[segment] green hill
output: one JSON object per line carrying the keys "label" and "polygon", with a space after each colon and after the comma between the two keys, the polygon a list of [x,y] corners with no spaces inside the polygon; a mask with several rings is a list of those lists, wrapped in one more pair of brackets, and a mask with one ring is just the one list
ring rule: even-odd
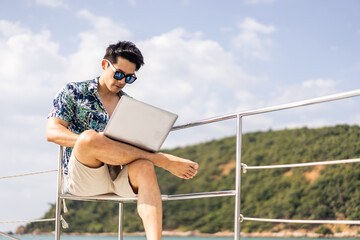
{"label": "green hill", "polygon": [[[242,176],[241,199],[241,211],[244,216],[251,217],[301,219],[360,219],[360,170],[359,163],[328,166],[263,170],[250,170]],[[249,166],[318,161],[354,158],[360,157],[360,126],[339,125],[334,127],[327,127],[316,129],[303,128],[299,129],[248,133],[243,135],[242,161]],[[170,194],[226,190],[233,190],[235,186],[235,136],[217,140],[165,151],[170,153],[194,160],[200,164],[199,174],[193,180],[182,180],[161,169],[156,168],[162,194]],[[164,230],[196,230],[209,233],[221,231],[233,231],[234,207],[234,197],[215,198],[164,202]],[[93,202],[67,201],[69,212],[63,215],[71,227],[64,232],[117,232],[118,204]],[[240,229],[245,232],[251,232],[268,230],[277,231],[284,229],[295,229],[299,228],[313,230],[320,226],[314,225],[276,224],[256,222],[243,222]],[[136,212],[136,203],[125,204],[125,217],[124,228],[125,232],[143,231],[141,221]],[[31,232],[38,227],[44,232],[54,231],[54,222],[48,223],[33,223],[26,226],[26,231]],[[55,206],[52,205],[43,218],[55,217]],[[338,226],[337,231],[342,231]],[[322,227],[324,231],[329,229]]]}

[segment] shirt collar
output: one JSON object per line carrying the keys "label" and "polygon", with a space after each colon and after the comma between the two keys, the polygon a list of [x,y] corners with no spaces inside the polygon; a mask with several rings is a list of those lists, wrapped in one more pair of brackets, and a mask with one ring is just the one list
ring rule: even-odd
{"label": "shirt collar", "polygon": [[[89,88],[88,88],[90,91],[97,92],[98,86],[98,82],[100,77],[99,76],[89,81]],[[122,95],[127,95],[126,93],[121,90],[118,94],[121,98]]]}
{"label": "shirt collar", "polygon": [[93,92],[97,91],[98,85],[98,81],[99,77],[97,77],[89,81],[89,84],[88,89],[91,91],[95,91]]}

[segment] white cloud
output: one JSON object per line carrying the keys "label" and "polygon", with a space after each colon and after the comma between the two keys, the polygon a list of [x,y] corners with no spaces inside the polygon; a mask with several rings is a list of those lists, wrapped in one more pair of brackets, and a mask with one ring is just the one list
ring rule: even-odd
{"label": "white cloud", "polygon": [[336,83],[334,80],[330,79],[318,78],[314,78],[316,79],[311,79],[307,80],[302,83],[302,87],[310,89],[319,89],[322,93],[323,91],[327,92],[330,90],[334,90]]}
{"label": "white cloud", "polygon": [[247,17],[241,22],[238,25],[240,32],[232,41],[232,43],[236,49],[240,51],[245,57],[250,57],[258,59],[264,61],[272,59],[269,52],[275,45],[273,40],[268,36],[272,34],[276,31],[276,27],[272,25],[266,25],[262,24],[251,18]]}
{"label": "white cloud", "polygon": [[19,23],[15,23],[4,20],[0,20],[0,32],[1,32],[3,36],[7,38],[17,34],[29,34],[30,32],[31,31],[22,27],[21,27]]}
{"label": "white cloud", "polygon": [[241,29],[247,32],[257,32],[265,34],[269,34],[274,32],[276,29],[273,25],[269,26],[261,24],[255,20],[251,18],[246,18],[244,21],[239,24],[240,29]]}
{"label": "white cloud", "polygon": [[77,16],[89,22],[91,26],[91,28],[78,34],[79,47],[76,52],[75,52],[68,57],[67,69],[65,78],[71,81],[79,81],[91,78],[99,74],[101,60],[105,53],[105,50],[108,45],[124,39],[128,39],[132,37],[132,33],[120,22],[114,22],[109,18],[96,16],[87,10],[82,10],[77,12]]}
{"label": "white cloud", "polygon": [[235,89],[241,88],[246,91],[248,82],[253,82],[257,79],[248,75],[244,71],[236,62],[234,57],[231,53],[224,50],[217,42],[209,40],[203,39],[200,33],[189,33],[180,28],[172,31],[139,43],[139,46],[142,50],[145,56],[145,67],[138,72],[139,80],[134,86],[128,86],[128,91],[146,101],[165,107],[177,112],[180,116],[179,121],[188,121],[220,114],[228,112],[240,104],[237,98]]}
{"label": "white cloud", "polygon": [[[336,123],[344,123],[349,116],[341,116],[337,119],[333,117],[330,119],[331,112],[344,106],[336,102],[334,103],[318,104],[309,106],[279,111],[263,114],[245,117],[243,127],[245,132],[271,129],[296,128],[307,126],[310,127],[318,127],[327,126]],[[261,99],[258,95],[248,92],[237,91],[237,96],[243,104],[241,109],[248,110],[252,110],[271,106],[275,106],[325,96],[336,93],[338,93],[337,87],[338,85],[337,81],[329,78],[314,78],[290,85],[283,85],[279,86],[273,85],[270,96],[265,97],[265,99]]]}
{"label": "white cloud", "polygon": [[45,94],[46,95],[49,89],[55,81],[60,80],[56,76],[64,70],[65,58],[59,56],[58,51],[59,45],[51,40],[51,35],[49,31],[43,31],[36,33],[31,32],[31,31],[20,26],[20,24],[6,21],[0,21],[0,52],[1,50],[0,60],[2,63],[0,67],[0,82],[2,86],[0,89],[0,101],[6,101],[10,99],[14,102],[18,102],[39,99]]}
{"label": "white cloud", "polygon": [[[115,22],[111,19],[107,17],[96,16],[89,11],[84,9],[77,12],[77,16],[78,16],[86,20],[91,24],[92,28],[90,31],[80,33],[81,38],[83,38],[84,42],[89,40],[84,39],[84,36],[88,36],[93,39],[97,39],[99,46],[105,43],[117,41],[122,38],[130,38],[132,35],[131,31],[127,29],[122,22]],[[104,34],[103,36],[99,36],[99,34]],[[107,40],[101,40],[105,38]]]}
{"label": "white cloud", "polygon": [[54,8],[67,8],[69,7],[66,3],[65,4],[63,0],[36,0],[35,2],[40,5],[46,6]]}
{"label": "white cloud", "polygon": [[324,96],[331,94],[337,93],[338,91],[336,87],[338,83],[334,80],[329,78],[312,78],[314,79],[309,79],[302,82],[291,85],[286,86],[282,86],[277,90],[279,91],[273,94],[277,96],[272,101],[273,104],[280,104],[309,99],[312,98]]}
{"label": "white cloud", "polygon": [[[336,101],[332,102],[318,104],[275,112],[267,114],[272,118],[275,119],[272,129],[290,128],[294,128],[306,126],[311,127],[317,127],[328,126],[335,123],[344,123],[349,120],[350,116],[342,114],[333,115],[334,112],[339,112],[340,109],[344,110],[351,108],[353,104],[349,104],[349,102],[343,101]],[[338,86],[338,81],[328,78],[315,78],[306,80],[302,82],[289,85],[283,85],[277,89],[274,87],[273,91],[270,97],[271,99],[266,106],[273,106],[297,102],[310,99],[327,96],[332,94],[339,93]]]}
{"label": "white cloud", "polygon": [[[51,40],[51,33],[46,30],[34,32],[18,23],[2,20],[0,24],[0,76],[0,110],[3,114],[0,120],[0,130],[1,134],[0,145],[2,167],[0,169],[0,176],[52,169],[56,168],[56,150],[45,141],[45,132],[46,116],[49,111],[52,97],[62,83],[62,74],[66,67],[65,57],[58,55],[59,44]],[[31,177],[0,182],[1,192],[6,192],[6,197],[0,206],[1,220],[18,220],[39,218],[48,207],[47,202],[54,202],[55,196],[56,177],[52,174],[52,177],[42,176],[35,181]],[[32,208],[14,209],[13,206],[20,206],[25,199]],[[0,226],[0,230],[9,227],[15,228],[17,224]],[[33,188],[41,183],[41,188]]]}

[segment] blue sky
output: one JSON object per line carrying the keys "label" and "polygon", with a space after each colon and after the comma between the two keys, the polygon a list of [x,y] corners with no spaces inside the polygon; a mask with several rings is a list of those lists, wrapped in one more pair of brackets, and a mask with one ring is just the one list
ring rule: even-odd
{"label": "blue sky", "polygon": [[[0,109],[2,113],[0,123],[1,176],[52,169],[56,168],[57,146],[45,141],[45,131],[46,117],[51,107],[52,98],[66,82],[90,79],[101,73],[100,62],[108,45],[119,40],[130,40],[136,43],[144,55],[146,64],[138,73],[139,80],[134,84],[125,88],[126,92],[136,98],[179,114],[178,124],[190,122],[229,113],[323,96],[330,94],[359,89],[360,63],[360,2],[353,0],[343,1],[321,0],[316,1],[244,0],[215,1],[211,0],[153,1],[134,0],[114,1],[16,0],[10,1],[0,0]],[[329,126],[342,123],[360,124],[359,98],[351,99],[304,108],[250,117],[244,120],[244,132],[261,130],[291,128],[305,126],[314,127]],[[56,174],[45,175],[0,181],[0,190],[5,196],[0,199],[0,221],[31,219],[39,218],[55,200]],[[164,147],[182,146],[234,134],[235,126],[234,120],[171,133]],[[0,231],[14,230],[18,224],[0,224]],[[32,206],[26,207],[25,202]]]}

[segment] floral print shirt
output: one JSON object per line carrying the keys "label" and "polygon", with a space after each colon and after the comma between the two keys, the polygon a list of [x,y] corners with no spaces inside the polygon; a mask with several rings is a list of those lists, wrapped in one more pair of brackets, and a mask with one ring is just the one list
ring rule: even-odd
{"label": "floral print shirt", "polygon": [[[53,101],[53,107],[48,117],[53,117],[61,119],[69,123],[68,129],[74,133],[79,134],[86,130],[92,129],[98,132],[103,132],[109,120],[109,116],[101,101],[97,90],[99,77],[95,78],[96,79],[80,82],[72,82],[67,84],[56,96]],[[70,147],[66,147],[64,152],[63,161],[63,170],[66,175],[67,173],[69,160],[72,150]],[[128,95],[120,90],[119,95]]]}

